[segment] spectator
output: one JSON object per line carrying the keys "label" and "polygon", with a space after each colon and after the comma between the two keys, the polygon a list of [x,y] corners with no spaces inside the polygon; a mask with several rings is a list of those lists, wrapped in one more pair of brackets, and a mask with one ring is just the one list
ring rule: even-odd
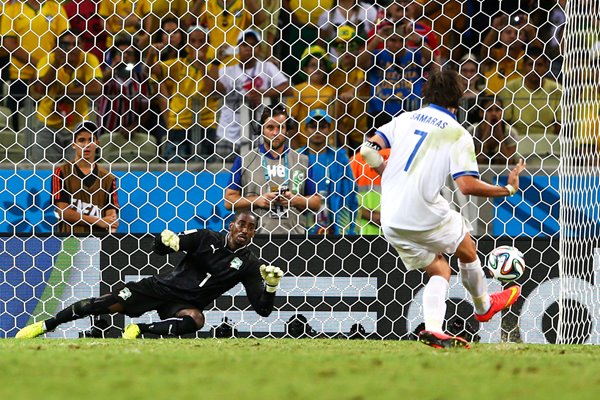
{"label": "spectator", "polygon": [[[413,110],[419,107],[421,102],[421,88],[424,81],[425,70],[431,59],[431,52],[424,46],[415,51],[409,49],[403,46],[408,33],[404,24],[394,27],[390,25],[382,29],[371,41],[367,47],[367,51],[362,53],[358,59],[358,65],[367,71],[367,79],[370,89],[370,99],[367,106],[367,112],[372,119],[368,126],[383,126],[401,112]],[[382,42],[386,43],[384,49],[376,50]]]}
{"label": "spectator", "polygon": [[477,99],[481,92],[481,75],[479,72],[479,62],[475,56],[469,53],[460,60],[460,75],[465,82],[465,92],[463,97],[461,100],[461,106],[458,111],[458,120],[462,123],[473,124],[481,120],[481,116],[477,107]]}
{"label": "spectator", "polygon": [[219,64],[213,60],[209,60],[207,56],[210,50],[208,32],[206,29],[199,26],[193,26],[188,29],[188,58],[195,60],[195,64],[205,72],[194,96],[189,96],[192,100],[192,107],[196,124],[196,129],[192,135],[194,143],[200,143],[199,152],[200,157],[208,159],[214,155],[215,151],[216,130],[217,122],[217,112],[220,107],[221,98],[217,93],[215,87],[215,78],[218,78]]}
{"label": "spectator", "polygon": [[562,40],[566,22],[565,7],[566,9],[566,0],[555,0],[555,4],[551,9],[547,26],[550,31],[549,33],[551,38],[549,41],[549,54],[551,55],[552,61],[551,69],[555,77],[560,80],[560,76],[562,69],[563,61]]}
{"label": "spectator", "polygon": [[332,120],[325,109],[313,109],[309,114],[303,125],[302,135],[306,136],[307,146],[299,149],[299,153],[307,155],[312,168],[318,191],[324,203],[314,219],[309,212],[309,234],[356,234],[355,227],[355,218],[358,207],[354,180],[346,151],[328,145],[329,138],[332,133]]}
{"label": "spectator", "polygon": [[483,65],[482,70],[486,79],[485,90],[491,94],[497,94],[509,81],[523,76],[523,68],[520,60],[524,53],[524,44],[519,38],[519,33],[514,20],[510,21],[507,15],[503,14],[492,19],[492,26],[484,39],[481,49],[481,60],[483,60]]}
{"label": "spectator", "polygon": [[188,9],[191,5],[190,0],[148,0],[142,4],[147,8],[142,10],[144,33],[142,37],[138,36],[139,45],[143,50],[148,43],[143,40],[147,39],[151,41],[151,36],[159,30],[162,21],[168,18],[174,18],[180,22],[184,28],[197,25],[195,20],[194,22],[191,14]]}
{"label": "spectator", "polygon": [[[215,59],[224,64],[229,65],[233,61],[235,52],[239,41],[239,36],[245,31],[255,26],[259,26],[264,22],[267,17],[261,6],[261,0],[216,0],[214,1],[197,1],[192,7],[191,11],[198,19],[198,24],[206,28],[209,32],[210,46],[207,56],[209,60]],[[262,54],[257,54],[257,56],[265,56]]]}
{"label": "spectator", "polygon": [[70,27],[71,31],[78,36],[79,46],[84,52],[92,52],[101,63],[105,57],[104,53],[107,49],[107,33],[104,27],[104,21],[98,13],[98,0],[68,0],[63,3],[69,19]]}
{"label": "spectator", "polygon": [[[381,190],[381,178],[380,174],[367,164],[360,152],[356,152],[350,163],[351,170],[356,181],[358,196],[358,205],[357,226],[361,235],[382,235],[381,224],[380,206]],[[378,151],[386,161],[389,158],[390,148]],[[373,135],[368,133],[367,138]]]}
{"label": "spectator", "polygon": [[[412,50],[417,50],[423,46],[427,47],[432,53],[435,63],[431,68],[436,68],[443,64],[439,45],[440,41],[438,36],[431,28],[427,21],[423,19],[423,6],[416,0],[392,0],[384,10],[382,17],[377,26],[370,30],[368,34],[369,42],[372,40],[376,33],[391,25],[404,25],[405,32],[409,32],[405,45]],[[381,41],[377,49],[384,49],[384,43]]]}
{"label": "spectator", "polygon": [[377,19],[377,10],[374,5],[357,0],[337,0],[334,7],[325,11],[319,16],[318,23],[320,30],[320,38],[328,42],[336,37],[338,27],[345,25],[350,25],[357,31],[359,35],[364,35],[372,29]]}
{"label": "spectator", "polygon": [[259,53],[262,56],[267,60],[279,65],[279,63],[275,57],[273,57],[273,48],[278,41],[279,37],[279,31],[278,24],[280,13],[282,6],[282,0],[261,0],[263,12],[265,16],[260,24],[256,23],[259,33],[261,31],[265,40],[261,42]]}
{"label": "spectator", "polygon": [[431,26],[437,37],[441,39],[440,53],[442,63],[451,59],[459,59],[461,54],[451,54],[451,50],[458,50],[461,40],[462,33],[466,30],[468,18],[466,12],[463,8],[465,0],[447,0],[443,1],[435,0],[417,0],[422,6],[417,10],[418,15],[414,16],[414,20],[418,20],[424,17],[427,21],[431,21]]}
{"label": "spectator", "polygon": [[140,53],[135,45],[132,37],[126,33],[117,36],[108,56],[111,61],[109,73],[104,75],[102,95],[96,103],[100,127],[103,132],[118,132],[127,137],[141,127],[149,127],[147,120],[149,116],[149,104],[151,93],[147,68],[140,60]]}
{"label": "spectator", "polygon": [[260,233],[285,234],[305,234],[307,229],[306,213],[319,211],[322,199],[317,190],[312,170],[307,157],[289,148],[287,133],[288,114],[284,106],[279,105],[272,107],[265,107],[260,119],[263,142],[259,147],[236,159],[232,169],[233,174],[232,181],[225,193],[225,208],[237,211],[250,209],[261,217]]}
{"label": "spectator", "polygon": [[157,63],[176,59],[185,56],[186,38],[185,32],[181,29],[179,20],[172,16],[161,20],[161,29],[158,33],[157,41],[148,48],[145,59],[146,64],[152,69],[152,74],[159,70]]}
{"label": "spectator", "polygon": [[[158,36],[158,42],[152,44],[148,49],[144,57],[144,61],[149,68],[151,76],[156,84],[155,91],[158,92],[158,83],[167,78],[165,70],[161,65],[170,60],[176,60],[186,55],[186,45],[185,34],[180,27],[180,21],[172,16],[161,20],[161,29]],[[167,122],[166,117],[168,116],[162,114],[166,108],[166,99],[156,96],[151,102],[151,123],[154,127],[151,132],[156,138],[159,144],[163,142],[167,134],[166,129]]]}
{"label": "spectator", "polygon": [[318,19],[323,12],[332,8],[336,0],[282,0],[282,12],[280,14],[279,25],[281,28],[281,39],[277,45],[278,46],[277,53],[282,61],[282,69],[287,75],[292,76],[292,83],[300,83],[294,76],[298,71],[298,60],[308,44],[312,44],[319,40]]}
{"label": "spectator", "polygon": [[272,98],[277,101],[290,92],[289,78],[282,73],[279,68],[270,62],[259,60],[254,53],[261,41],[261,35],[254,30],[250,29],[239,34],[238,41],[238,50],[236,56],[239,64],[225,66],[220,69],[216,89],[225,96],[224,105],[220,111],[219,122],[217,126],[217,153],[225,157],[233,156],[234,145],[237,152],[247,139],[243,136],[243,126],[241,122],[242,105],[249,109],[252,120],[265,98]]}
{"label": "spectator", "polygon": [[[354,50],[362,44],[361,37],[356,34],[356,29],[350,25],[342,25],[336,28],[336,37],[329,42],[328,51],[328,59],[335,64],[339,66],[341,56],[350,52],[350,48]],[[356,66],[356,57],[354,57],[354,64],[349,67]],[[364,51],[364,45],[362,50],[360,51]]]}
{"label": "spectator", "polygon": [[347,24],[338,28],[338,38],[332,43],[338,54],[336,67],[329,77],[331,86],[337,89],[337,95],[334,114],[336,122],[337,139],[336,143],[338,147],[349,146],[351,150],[357,148],[363,142],[364,134],[367,130],[366,102],[368,98],[369,90],[366,84],[364,71],[357,66],[357,59],[359,54],[364,51],[365,45],[364,40],[356,35],[355,29]]}
{"label": "spectator", "polygon": [[142,20],[150,8],[147,0],[100,0],[98,14],[105,19],[105,27],[108,32],[106,48],[111,48],[113,44],[113,38],[120,33],[128,32],[131,36],[140,32],[143,36],[145,33],[142,29]]}
{"label": "spectator", "polygon": [[461,77],[465,80],[465,88],[466,86],[464,97],[471,98],[477,98],[481,91],[481,87],[480,85],[481,77],[479,73],[479,62],[477,58],[473,55],[469,53],[463,57],[460,61],[460,73]]}
{"label": "spectator", "polygon": [[512,164],[516,164],[516,156],[517,144],[520,140],[517,130],[512,127],[502,118],[503,104],[501,100],[496,96],[486,96],[479,101],[479,105],[481,117],[481,122],[474,124],[468,128],[469,133],[473,134],[478,164],[488,165],[493,164],[501,165]]}
{"label": "spectator", "polygon": [[[9,75],[8,70],[10,62],[10,56],[5,47],[0,44],[0,79],[5,82],[9,81]],[[0,1],[0,19],[4,12],[4,6],[5,0]]]}
{"label": "spectator", "polygon": [[549,60],[538,47],[530,47],[527,54],[523,58],[523,69],[524,77],[517,78],[509,81],[504,89],[498,94],[504,105],[504,117],[522,136],[518,151],[523,157],[535,153],[540,157],[546,154],[558,154],[559,150],[558,141],[558,134],[560,130],[561,114],[560,104],[562,92],[562,87],[555,81],[548,78],[549,66]]}
{"label": "spectator", "polygon": [[[13,113],[23,109],[25,99],[28,93],[28,89],[38,74],[36,68],[41,59],[46,58],[50,52],[56,48],[58,39],[69,27],[68,18],[64,7],[54,0],[39,1],[35,0],[5,2],[0,21],[0,38],[2,38],[2,45],[10,54],[9,76],[11,81],[8,94],[7,105]],[[13,114],[12,123],[15,131],[20,130],[18,114]]]}
{"label": "spectator", "polygon": [[581,89],[576,91],[570,91],[571,96],[576,95],[576,99],[565,94],[564,103],[574,105],[568,109],[565,109],[565,113],[570,112],[568,118],[565,114],[565,119],[576,121],[575,125],[573,128],[575,142],[573,147],[568,152],[576,158],[576,162],[583,166],[594,167],[600,167],[600,82],[600,58],[597,54],[588,65],[589,71],[586,75],[585,79],[581,83]]}
{"label": "spectator", "polygon": [[[311,109],[322,108],[327,109],[336,96],[336,89],[327,83],[328,77],[333,68],[332,63],[328,60],[326,51],[320,46],[315,45],[307,48],[303,53],[301,59],[301,69],[302,75],[301,82],[293,86],[293,94],[288,98],[287,103],[290,108],[290,113],[293,119],[300,122],[306,119]],[[301,135],[293,134],[292,141],[292,148],[297,149],[306,145],[306,138]]]}
{"label": "spectator", "polygon": [[537,27],[531,22],[529,18],[529,14],[524,12],[519,11],[511,16],[511,21],[518,30],[518,38],[524,49],[533,42],[535,46],[540,44],[535,44],[541,40],[537,35]]}
{"label": "spectator", "polygon": [[[207,46],[207,31],[200,27],[191,27],[188,33],[188,44],[185,56],[169,60],[160,64],[162,80],[159,85],[159,91],[161,95],[161,110],[166,122],[168,140],[165,144],[163,155],[167,161],[180,162],[188,161],[200,154],[207,156],[213,152],[212,144],[215,134],[215,114],[216,104],[207,98],[213,91],[215,82],[209,78],[217,73],[207,73],[207,68],[218,69],[217,65],[207,62],[206,58]],[[197,102],[200,115],[199,122],[195,118],[194,102]],[[194,134],[198,127],[197,122],[202,126],[202,138]]]}
{"label": "spectator", "polygon": [[98,128],[92,121],[85,121],[77,126],[72,133],[72,140],[74,152],[74,158],[55,169],[52,179],[52,195],[57,217],[59,222],[57,232],[65,234],[80,234],[116,232],[119,223],[117,214],[119,207],[116,178],[105,169],[95,163],[96,151],[99,144],[98,139]]}
{"label": "spectator", "polygon": [[83,53],[77,45],[76,37],[71,31],[66,31],[59,37],[57,49],[38,62],[38,79],[35,84],[34,91],[43,97],[38,103],[37,117],[45,127],[35,133],[34,145],[29,148],[29,160],[45,160],[49,162],[59,162],[63,157],[72,159],[73,149],[70,145],[73,139],[72,132],[75,127],[91,115],[91,97],[101,94],[101,85],[102,75],[98,59],[91,53]]}
{"label": "spectator", "polygon": [[323,11],[332,9],[335,4],[335,0],[282,0],[282,4],[285,10],[293,14],[293,24],[301,26],[318,26],[318,21]]}

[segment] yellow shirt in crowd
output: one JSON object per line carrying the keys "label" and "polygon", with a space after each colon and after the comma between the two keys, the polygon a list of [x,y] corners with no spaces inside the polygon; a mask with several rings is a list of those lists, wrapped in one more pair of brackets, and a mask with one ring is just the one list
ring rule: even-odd
{"label": "yellow shirt in crowd", "polygon": [[[8,2],[7,0],[0,0],[0,15],[1,17],[4,13],[4,4]],[[4,47],[0,46],[0,57],[6,56],[8,53]]]}
{"label": "yellow shirt in crowd", "polygon": [[183,19],[193,4],[191,0],[148,0],[143,3],[143,8],[140,13],[145,16],[147,15],[153,17],[151,27],[148,29],[152,32],[159,28],[159,21],[168,15],[179,18],[182,23]]}
{"label": "yellow shirt in crowd", "polygon": [[[72,72],[67,71],[64,67],[58,69],[55,83],[51,84],[47,89],[47,95],[38,102],[37,118],[47,126],[53,128],[61,128],[65,127],[71,129],[84,120],[88,118],[91,112],[91,102],[89,98],[84,96],[74,101],[66,100],[56,101],[56,99],[61,93],[65,94],[65,87],[84,84],[91,81],[95,78],[100,81],[102,80],[102,73],[99,62],[96,56],[91,53],[87,53],[81,52],[79,66]],[[54,54],[50,53],[38,63],[39,79],[44,77],[54,63]]]}
{"label": "yellow shirt in crowd", "polygon": [[113,41],[113,37],[124,29],[131,34],[135,34],[138,30],[132,26],[125,27],[125,20],[133,14],[134,14],[141,20],[147,13],[150,8],[149,0],[101,0],[98,10],[98,14],[102,17],[106,19],[106,28],[109,33],[107,40],[107,47],[111,48]]}
{"label": "yellow shirt in crowd", "polygon": [[[37,60],[43,60],[57,45],[58,37],[69,28],[68,18],[65,10],[60,4],[53,0],[47,0],[41,4],[39,10],[34,10],[26,1],[17,1],[5,3],[3,13],[0,18],[0,37],[11,37],[20,38],[20,46]],[[9,71],[11,79],[33,80],[37,74],[35,68],[12,57]]]}
{"label": "yellow shirt in crowd", "polygon": [[504,89],[497,94],[503,100],[504,110],[503,118],[509,123],[521,134],[525,136],[531,134],[555,134],[553,128],[555,123],[560,123],[561,119],[561,111],[560,102],[562,94],[562,86],[555,81],[550,79],[544,79],[542,87],[535,90],[531,90],[525,86],[523,77],[509,81]]}
{"label": "yellow shirt in crowd", "polygon": [[200,24],[208,29],[210,46],[207,52],[207,59],[211,60],[215,58],[218,48],[224,45],[228,48],[228,53],[226,57],[221,57],[220,61],[227,64],[232,58],[234,50],[237,46],[238,37],[241,32],[252,26],[253,20],[252,15],[244,8],[244,0],[235,0],[231,3],[227,2],[227,7],[220,6],[217,1],[209,1],[205,2],[200,11]]}
{"label": "yellow shirt in crowd", "polygon": [[[331,113],[329,106],[335,98],[336,94],[336,89],[329,85],[318,86],[310,85],[307,81],[294,86],[295,92],[292,96],[288,98],[287,104],[290,109],[290,116],[300,123],[299,130],[303,132],[304,124],[310,110],[317,109],[324,109]],[[306,137],[303,135],[297,135],[294,139],[297,148],[306,145]],[[332,127],[332,132],[334,131],[334,127]]]}
{"label": "yellow shirt in crowd", "polygon": [[579,96],[576,102],[574,102],[574,107],[569,111],[573,113],[571,119],[577,121],[575,135],[576,142],[579,144],[600,144],[600,88],[594,85],[584,85],[579,92]]}
{"label": "yellow shirt in crowd", "polygon": [[185,59],[178,58],[167,61],[161,65],[161,72],[163,81],[170,96],[168,103],[169,110],[167,124],[167,129],[189,129],[194,124],[194,101],[198,101],[199,122],[201,126],[207,128],[214,127],[216,120],[215,114],[218,107],[218,98],[214,96],[210,97],[205,96],[206,89],[204,85],[206,75],[203,69],[199,69],[195,67]]}
{"label": "yellow shirt in crowd", "polygon": [[524,52],[522,52],[517,58],[516,60],[510,57],[506,57],[501,61],[493,64],[492,68],[484,73],[485,79],[485,91],[492,94],[496,94],[505,87],[509,81],[522,77],[523,64],[522,59]]}
{"label": "yellow shirt in crowd", "polygon": [[332,113],[336,118],[336,128],[337,132],[345,136],[347,141],[349,140],[356,144],[364,142],[364,135],[367,130],[367,125],[366,104],[369,95],[368,90],[363,85],[365,81],[365,73],[360,67],[355,67],[345,72],[340,66],[331,73],[329,82],[334,88],[338,88],[337,93],[338,94],[350,91],[354,92],[355,96],[347,105],[339,101],[335,101],[336,110]]}
{"label": "yellow shirt in crowd", "polygon": [[146,15],[151,14],[156,17],[160,19],[170,14],[176,17],[182,17],[186,14],[188,10],[188,5],[191,9],[192,2],[188,0],[147,0],[142,3],[142,15]]}
{"label": "yellow shirt in crowd", "polygon": [[294,10],[293,13],[298,21],[303,25],[307,24],[310,21],[314,26],[318,26],[318,20],[321,14],[326,11],[331,10],[335,4],[335,0],[289,0],[290,10]]}

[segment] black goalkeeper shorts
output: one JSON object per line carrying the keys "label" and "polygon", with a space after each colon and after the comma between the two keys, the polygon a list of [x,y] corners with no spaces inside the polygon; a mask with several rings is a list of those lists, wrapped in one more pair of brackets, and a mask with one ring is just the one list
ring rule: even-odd
{"label": "black goalkeeper shorts", "polygon": [[129,282],[121,289],[116,290],[113,294],[124,307],[124,314],[130,317],[138,317],[149,311],[156,310],[161,320],[175,317],[177,312],[183,309],[197,309],[197,307],[190,304],[169,300],[157,289],[156,284],[153,278],[149,277],[136,282]]}

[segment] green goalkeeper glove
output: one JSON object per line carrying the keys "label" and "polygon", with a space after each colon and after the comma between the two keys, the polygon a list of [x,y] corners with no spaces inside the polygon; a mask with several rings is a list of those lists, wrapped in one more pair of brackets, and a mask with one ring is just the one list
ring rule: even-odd
{"label": "green goalkeeper glove", "polygon": [[161,232],[161,240],[164,245],[170,248],[175,251],[179,251],[180,245],[180,240],[177,234],[169,230],[165,230]]}
{"label": "green goalkeeper glove", "polygon": [[270,293],[274,293],[277,289],[281,280],[283,275],[283,271],[279,268],[271,265],[268,266],[264,265],[260,265],[260,271],[261,275],[266,284],[266,291]]}

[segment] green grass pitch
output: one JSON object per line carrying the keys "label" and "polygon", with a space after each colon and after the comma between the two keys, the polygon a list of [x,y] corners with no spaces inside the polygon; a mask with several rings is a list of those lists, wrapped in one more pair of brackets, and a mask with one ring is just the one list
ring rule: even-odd
{"label": "green grass pitch", "polygon": [[507,344],[475,344],[472,349],[436,350],[415,342],[323,340],[260,339],[137,340],[95,339],[63,340],[47,339],[21,340],[0,340],[0,400],[92,399],[113,400],[119,399],[142,400],[267,399],[271,400],[304,399],[360,400],[383,399],[482,399],[600,399],[600,346],[574,346]]}

